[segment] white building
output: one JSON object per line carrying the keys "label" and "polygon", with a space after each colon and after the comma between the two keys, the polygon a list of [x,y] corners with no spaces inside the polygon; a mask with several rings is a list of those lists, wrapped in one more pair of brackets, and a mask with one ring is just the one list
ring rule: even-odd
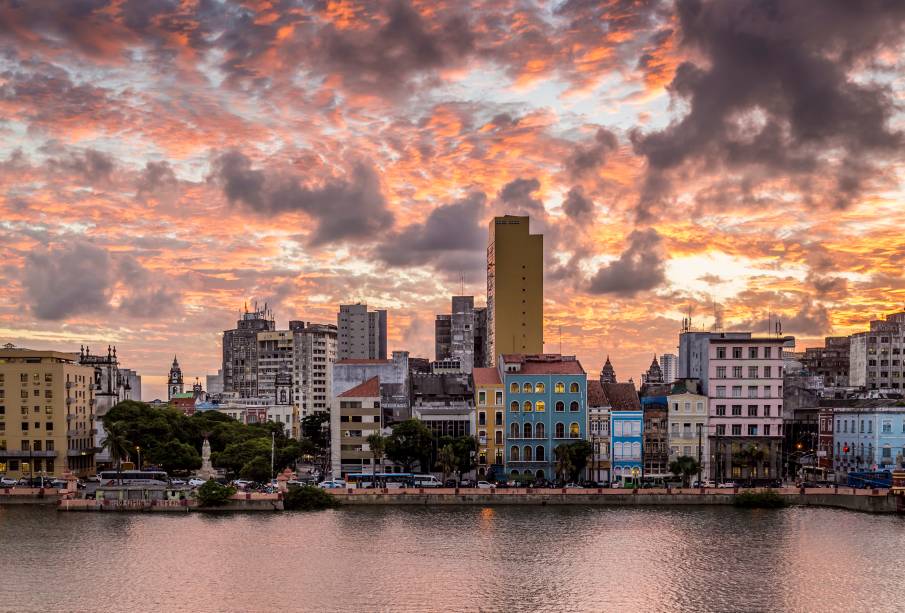
{"label": "white building", "polygon": [[849,385],[874,390],[897,390],[905,388],[905,311],[886,316],[885,320],[871,320],[869,331],[853,334],[850,338],[850,362]]}
{"label": "white building", "polygon": [[662,354],[659,361],[663,376],[663,382],[668,384],[673,382],[677,379],[678,363],[678,359],[676,355],[667,353],[668,354]]}
{"label": "white building", "polygon": [[337,320],[337,359],[387,359],[387,310],[375,310],[369,312],[366,304],[353,304],[351,305],[341,305]]}
{"label": "white building", "polygon": [[331,324],[318,324],[301,321],[290,321],[289,326],[293,334],[294,346],[294,360],[293,373],[295,402],[299,416],[303,418],[312,414],[329,410],[332,387],[333,366],[337,356],[337,327]]}

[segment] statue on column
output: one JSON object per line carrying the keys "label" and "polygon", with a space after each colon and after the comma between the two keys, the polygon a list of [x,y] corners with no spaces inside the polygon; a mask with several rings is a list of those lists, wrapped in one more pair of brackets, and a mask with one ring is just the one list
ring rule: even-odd
{"label": "statue on column", "polygon": [[211,448],[207,436],[205,436],[202,448],[202,466],[199,472],[199,476],[204,479],[209,479],[215,476],[215,472],[211,464],[210,458],[211,456]]}

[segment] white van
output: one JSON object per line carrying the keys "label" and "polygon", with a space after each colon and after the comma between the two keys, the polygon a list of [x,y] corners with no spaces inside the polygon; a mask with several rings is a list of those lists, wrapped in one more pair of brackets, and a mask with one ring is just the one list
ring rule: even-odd
{"label": "white van", "polygon": [[414,486],[417,488],[437,488],[442,487],[443,483],[433,475],[414,475]]}

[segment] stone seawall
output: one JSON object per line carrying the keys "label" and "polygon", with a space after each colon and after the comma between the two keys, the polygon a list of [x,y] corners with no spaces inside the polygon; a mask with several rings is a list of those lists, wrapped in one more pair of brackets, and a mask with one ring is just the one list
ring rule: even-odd
{"label": "stone seawall", "polygon": [[[496,492],[463,489],[457,492],[453,490],[410,490],[400,491],[336,490],[331,492],[344,505],[479,505],[483,506],[512,505],[658,506],[733,505],[737,491],[733,490],[671,490],[643,490],[637,493],[614,490],[546,490],[521,491],[503,490]],[[888,495],[885,490],[876,491],[854,490],[847,488],[843,491],[786,488],[774,491],[792,506],[820,506],[875,513],[888,513],[905,512],[900,497]]]}

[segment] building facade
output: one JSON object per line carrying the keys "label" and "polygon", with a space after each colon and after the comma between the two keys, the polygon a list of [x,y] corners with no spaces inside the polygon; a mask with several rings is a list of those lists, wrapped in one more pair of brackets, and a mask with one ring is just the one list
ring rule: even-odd
{"label": "building facade", "polygon": [[702,465],[702,475],[709,475],[708,414],[708,397],[695,392],[695,387],[677,384],[668,398],[669,459],[670,463],[683,456],[692,457]]}
{"label": "building facade", "polygon": [[610,483],[611,470],[610,405],[600,381],[589,380],[587,384],[587,398],[588,430],[593,450],[589,466],[589,475],[590,479],[599,483]]}
{"label": "building facade", "polygon": [[462,373],[446,374],[414,373],[411,377],[410,387],[411,393],[410,397],[412,417],[424,423],[437,438],[447,436],[452,437],[475,436],[476,426],[474,391],[470,375]]}
{"label": "building facade", "polygon": [[488,359],[495,364],[501,354],[542,354],[544,349],[543,342],[543,235],[529,234],[529,217],[502,216],[490,220],[487,254],[487,315]]}
{"label": "building facade", "polygon": [[822,377],[824,387],[845,387],[849,385],[849,369],[850,347],[851,341],[849,337],[826,337],[824,347],[806,348],[801,359],[803,368],[808,375]]}
{"label": "building facade", "polygon": [[372,378],[338,395],[339,431],[339,445],[338,454],[339,472],[334,471],[334,476],[345,476],[350,473],[362,473],[368,470],[376,471],[377,465],[367,440],[370,435],[382,432],[382,422],[380,398],[380,382],[378,376]]}
{"label": "building facade", "polygon": [[834,432],[833,450],[834,466],[837,473],[892,470],[905,468],[905,406],[894,406],[894,402],[886,401],[868,400],[866,401],[853,401],[849,407],[837,407],[833,409]]}
{"label": "building facade", "polygon": [[674,354],[667,353],[660,356],[659,362],[663,377],[663,382],[669,384],[673,383],[676,380],[678,372],[678,357]]}
{"label": "building facade", "polygon": [[526,476],[530,479],[556,479],[556,472],[554,450],[558,446],[587,438],[587,376],[576,357],[554,354],[523,355],[503,354],[499,366],[503,380],[506,423],[506,471],[511,478]]}
{"label": "building facade", "polygon": [[905,311],[889,315],[883,320],[870,321],[869,331],[853,334],[850,338],[850,359],[849,382],[850,386],[861,387],[872,390],[901,390],[905,385]]}
{"label": "building facade", "polygon": [[256,398],[259,394],[257,379],[258,373],[258,333],[276,330],[272,311],[265,305],[263,309],[249,312],[247,308],[242,313],[235,329],[223,331],[223,350],[222,371],[224,392],[233,392],[244,398]]}
{"label": "building facade", "polygon": [[368,311],[367,304],[360,304],[341,305],[337,318],[337,359],[387,359],[387,310]]}
{"label": "building facade", "polygon": [[94,367],[78,364],[79,354],[8,348],[0,349],[0,473],[14,478],[31,477],[61,477],[67,469],[80,478],[96,474],[94,428]]}
{"label": "building facade", "polygon": [[702,393],[708,396],[711,478],[719,481],[742,480],[749,482],[767,482],[781,477],[783,429],[783,347],[794,346],[794,338],[778,336],[753,337],[750,333],[684,332],[680,336],[680,378],[696,378],[700,380]]}
{"label": "building facade", "polygon": [[333,367],[337,357],[337,327],[331,324],[318,324],[299,321],[290,321],[289,326],[293,334],[294,352],[293,369],[294,397],[297,413],[302,418],[320,412],[328,411],[332,387]]}
{"label": "building facade", "polygon": [[643,472],[643,412],[639,410],[612,410],[610,413],[611,423],[610,429],[611,435],[612,461],[612,482],[624,485],[632,482],[637,483]]}
{"label": "building facade", "polygon": [[479,479],[491,476],[495,479],[505,477],[504,453],[505,449],[505,420],[504,387],[498,369],[494,367],[478,367],[472,371],[477,419],[477,449],[478,453],[477,472]]}

